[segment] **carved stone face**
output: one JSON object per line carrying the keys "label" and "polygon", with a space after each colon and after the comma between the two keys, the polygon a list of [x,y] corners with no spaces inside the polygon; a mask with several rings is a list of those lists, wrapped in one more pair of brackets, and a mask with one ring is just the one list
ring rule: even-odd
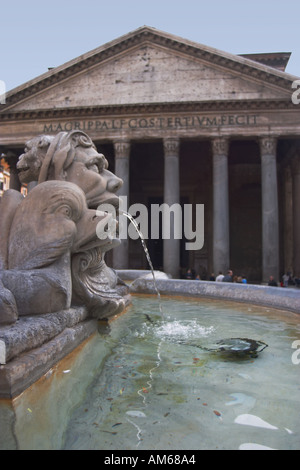
{"label": "carved stone face", "polygon": [[18,174],[21,183],[25,184],[29,183],[33,181],[38,181],[40,170],[50,144],[54,137],[45,135],[36,137],[27,142],[25,146],[24,153],[20,156],[17,164]]}
{"label": "carved stone face", "polygon": [[56,136],[40,136],[32,139],[26,143],[25,152],[19,157],[19,161],[17,165],[19,172],[19,178],[22,183],[28,183],[32,181],[63,180],[71,182],[79,186],[85,193],[88,207],[96,209],[100,204],[111,204],[117,209],[119,206],[119,199],[116,195],[116,193],[123,183],[121,179],[108,170],[108,163],[104,155],[98,153],[95,146],[89,137],[82,132],[74,132],[67,133],[61,132]]}
{"label": "carved stone face", "polygon": [[117,190],[123,185],[122,180],[108,170],[108,163],[104,155],[98,153],[94,147],[85,148],[83,147],[76,147],[73,163],[66,169],[66,180],[76,184],[85,192],[88,207],[95,208],[102,204],[112,204],[115,208],[119,208],[119,199],[116,195]]}
{"label": "carved stone face", "polygon": [[[70,305],[71,291],[73,289],[72,297],[76,305],[85,305],[98,317],[115,314],[124,308],[124,301],[116,291],[117,280],[104,262],[104,253],[118,244],[119,240],[113,239],[115,222],[111,214],[101,211],[101,204],[112,204],[117,211],[119,204],[119,197],[115,194],[124,182],[108,170],[108,163],[104,155],[100,154],[89,137],[81,131],[59,132],[56,136],[39,136],[27,142],[24,153],[20,158],[17,166],[21,182],[26,183],[37,181],[38,185],[30,191],[28,195],[16,209],[11,228],[8,246],[8,274],[14,273],[21,278],[25,270],[30,283],[34,274],[39,280],[39,285],[26,295],[27,308],[24,309],[24,299],[20,302],[22,311],[31,312],[34,304],[37,313],[53,311],[54,306],[63,309]],[[41,303],[34,297],[53,299],[41,311]],[[61,293],[62,300],[57,303],[57,290]],[[43,283],[43,290],[38,289]]]}

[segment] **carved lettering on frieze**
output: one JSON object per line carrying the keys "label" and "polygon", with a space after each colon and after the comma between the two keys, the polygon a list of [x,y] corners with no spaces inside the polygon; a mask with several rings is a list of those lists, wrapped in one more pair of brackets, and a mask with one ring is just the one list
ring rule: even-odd
{"label": "carved lettering on frieze", "polygon": [[257,115],[241,114],[221,114],[217,115],[184,115],[157,117],[149,116],[142,117],[120,118],[88,119],[87,120],[44,123],[42,131],[45,133],[55,133],[63,131],[68,132],[74,130],[79,130],[85,132],[92,132],[96,134],[101,133],[119,131],[129,131],[133,132],[143,130],[170,130],[211,128],[216,127],[240,127],[255,126],[259,124]]}

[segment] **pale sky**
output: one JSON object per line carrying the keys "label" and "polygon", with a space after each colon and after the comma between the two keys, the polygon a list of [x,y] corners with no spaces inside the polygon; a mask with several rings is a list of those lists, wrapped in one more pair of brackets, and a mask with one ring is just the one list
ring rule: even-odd
{"label": "pale sky", "polygon": [[8,91],[46,72],[48,68],[58,66],[91,50],[145,25],[156,28],[162,31],[234,54],[266,52],[293,52],[286,71],[295,76],[300,77],[300,0],[145,0],[50,0],[46,2],[39,0],[0,0],[0,29],[1,33],[0,60],[0,80],[4,81]]}

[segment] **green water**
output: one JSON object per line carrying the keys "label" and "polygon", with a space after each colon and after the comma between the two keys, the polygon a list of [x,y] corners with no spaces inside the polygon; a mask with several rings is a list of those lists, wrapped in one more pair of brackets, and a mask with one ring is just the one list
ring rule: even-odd
{"label": "green water", "polygon": [[[217,301],[176,300],[162,297],[163,319],[162,321],[156,297],[135,297],[130,310],[89,341],[76,361],[65,370],[54,370],[42,398],[31,402],[28,394],[18,401],[13,433],[17,448],[133,450],[154,450],[253,449],[259,448],[278,449],[300,449],[300,366],[292,362],[293,342],[300,339],[299,317],[257,307]],[[245,337],[263,341],[269,345],[257,358],[220,355],[204,350],[221,338]]]}

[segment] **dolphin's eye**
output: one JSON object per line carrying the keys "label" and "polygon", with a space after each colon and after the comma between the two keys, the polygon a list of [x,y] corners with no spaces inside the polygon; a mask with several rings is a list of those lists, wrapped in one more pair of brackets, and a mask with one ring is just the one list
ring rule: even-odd
{"label": "dolphin's eye", "polygon": [[69,205],[65,204],[61,206],[56,210],[56,213],[58,213],[62,215],[67,218],[72,219],[73,213],[72,209]]}

